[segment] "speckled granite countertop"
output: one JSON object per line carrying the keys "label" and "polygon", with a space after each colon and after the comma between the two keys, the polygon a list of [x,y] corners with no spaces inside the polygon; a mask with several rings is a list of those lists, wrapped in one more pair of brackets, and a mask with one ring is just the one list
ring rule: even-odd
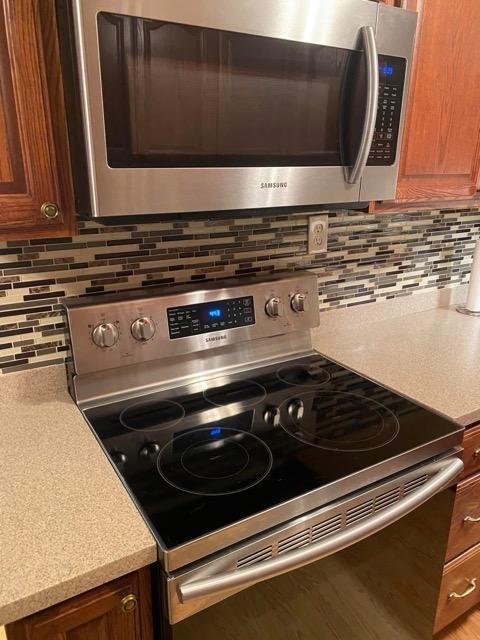
{"label": "speckled granite countertop", "polygon": [[77,408],[66,391],[64,367],[55,366],[0,377],[0,625],[23,617],[156,561],[156,546],[151,534]]}
{"label": "speckled granite countertop", "polygon": [[456,313],[454,305],[465,298],[465,286],[430,294],[410,296],[390,302],[368,305],[369,308],[356,307],[322,314],[320,326],[314,333],[313,342],[315,348],[326,357],[464,426],[480,421],[480,319]]}

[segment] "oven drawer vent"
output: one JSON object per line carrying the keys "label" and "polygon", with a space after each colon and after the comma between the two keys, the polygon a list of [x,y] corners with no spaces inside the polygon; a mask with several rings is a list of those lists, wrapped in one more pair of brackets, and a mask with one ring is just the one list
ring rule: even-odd
{"label": "oven drawer vent", "polygon": [[373,510],[374,500],[370,500],[366,502],[351,508],[346,512],[346,518],[345,522],[347,527],[356,522],[362,519],[371,515]]}
{"label": "oven drawer vent", "polygon": [[277,553],[279,554],[299,548],[306,545],[310,543],[310,529],[306,529],[281,540],[278,543],[278,549]]}
{"label": "oven drawer vent", "polygon": [[406,495],[417,489],[424,484],[428,479],[428,475],[426,474],[404,483],[404,495]]}
{"label": "oven drawer vent", "polygon": [[237,561],[237,568],[241,568],[267,560],[272,557],[273,553],[273,549],[272,545],[264,548],[246,556],[242,558]]}
{"label": "oven drawer vent", "polygon": [[312,527],[312,542],[315,542],[332,534],[342,529],[342,516],[343,515],[339,514],[331,518]]}
{"label": "oven drawer vent", "polygon": [[238,569],[267,560],[276,555],[286,553],[305,546],[316,543],[338,532],[349,528],[359,521],[387,508],[397,502],[404,496],[421,487],[428,479],[428,474],[424,474],[393,487],[389,490],[374,496],[369,500],[353,506],[347,510],[339,510],[332,516],[326,519],[314,522],[308,528],[304,528],[287,537],[273,540],[271,545],[256,551],[238,560],[237,565]]}
{"label": "oven drawer vent", "polygon": [[375,498],[374,511],[377,512],[382,510],[395,503],[399,500],[400,496],[400,488],[398,487],[378,496]]}

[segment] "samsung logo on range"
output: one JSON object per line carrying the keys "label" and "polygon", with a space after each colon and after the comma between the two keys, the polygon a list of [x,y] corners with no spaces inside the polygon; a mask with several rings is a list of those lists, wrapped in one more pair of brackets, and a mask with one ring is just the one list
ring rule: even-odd
{"label": "samsung logo on range", "polygon": [[287,182],[262,182],[261,185],[261,189],[270,189],[283,188],[287,188],[288,184]]}
{"label": "samsung logo on range", "polygon": [[227,339],[227,335],[225,334],[221,334],[223,335],[207,337],[206,340],[207,343],[211,342],[222,341],[220,340],[225,340]]}

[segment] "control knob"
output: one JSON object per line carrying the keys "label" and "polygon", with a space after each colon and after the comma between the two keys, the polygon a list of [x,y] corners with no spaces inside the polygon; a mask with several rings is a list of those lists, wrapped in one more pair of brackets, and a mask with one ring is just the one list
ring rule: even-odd
{"label": "control knob", "polygon": [[152,319],[148,317],[140,317],[133,322],[131,326],[131,333],[135,340],[141,342],[145,342],[149,340],[154,337],[155,331],[155,325]]}
{"label": "control knob", "polygon": [[307,295],[302,293],[295,293],[291,298],[290,304],[293,311],[297,313],[301,313],[306,311],[307,307]]}
{"label": "control knob", "polygon": [[278,297],[272,297],[266,302],[265,308],[266,314],[270,317],[278,317],[282,315],[282,300]]}
{"label": "control knob", "polygon": [[305,409],[303,401],[299,399],[293,399],[289,404],[287,408],[288,413],[291,418],[296,422],[302,420],[304,413],[304,409]]}
{"label": "control knob", "polygon": [[127,461],[127,455],[122,452],[118,450],[113,450],[109,453],[113,461],[117,466],[122,467],[124,466]]}
{"label": "control knob", "polygon": [[279,426],[280,422],[280,412],[279,408],[275,407],[271,407],[266,409],[263,415],[264,421],[268,424],[275,427]]}
{"label": "control knob", "polygon": [[119,333],[117,328],[114,323],[109,322],[105,322],[98,325],[93,329],[92,334],[92,339],[95,345],[102,348],[106,348],[113,347],[117,342],[119,337]]}
{"label": "control knob", "polygon": [[139,456],[145,459],[152,457],[159,453],[160,449],[160,445],[155,442],[146,442],[139,452]]}

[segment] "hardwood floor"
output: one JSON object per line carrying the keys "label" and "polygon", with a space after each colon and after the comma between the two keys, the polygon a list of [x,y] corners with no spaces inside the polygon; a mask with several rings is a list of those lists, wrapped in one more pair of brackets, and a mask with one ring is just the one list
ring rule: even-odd
{"label": "hardwood floor", "polygon": [[435,640],[480,640],[480,608],[477,608],[466,614],[450,625],[444,630],[436,636]]}

